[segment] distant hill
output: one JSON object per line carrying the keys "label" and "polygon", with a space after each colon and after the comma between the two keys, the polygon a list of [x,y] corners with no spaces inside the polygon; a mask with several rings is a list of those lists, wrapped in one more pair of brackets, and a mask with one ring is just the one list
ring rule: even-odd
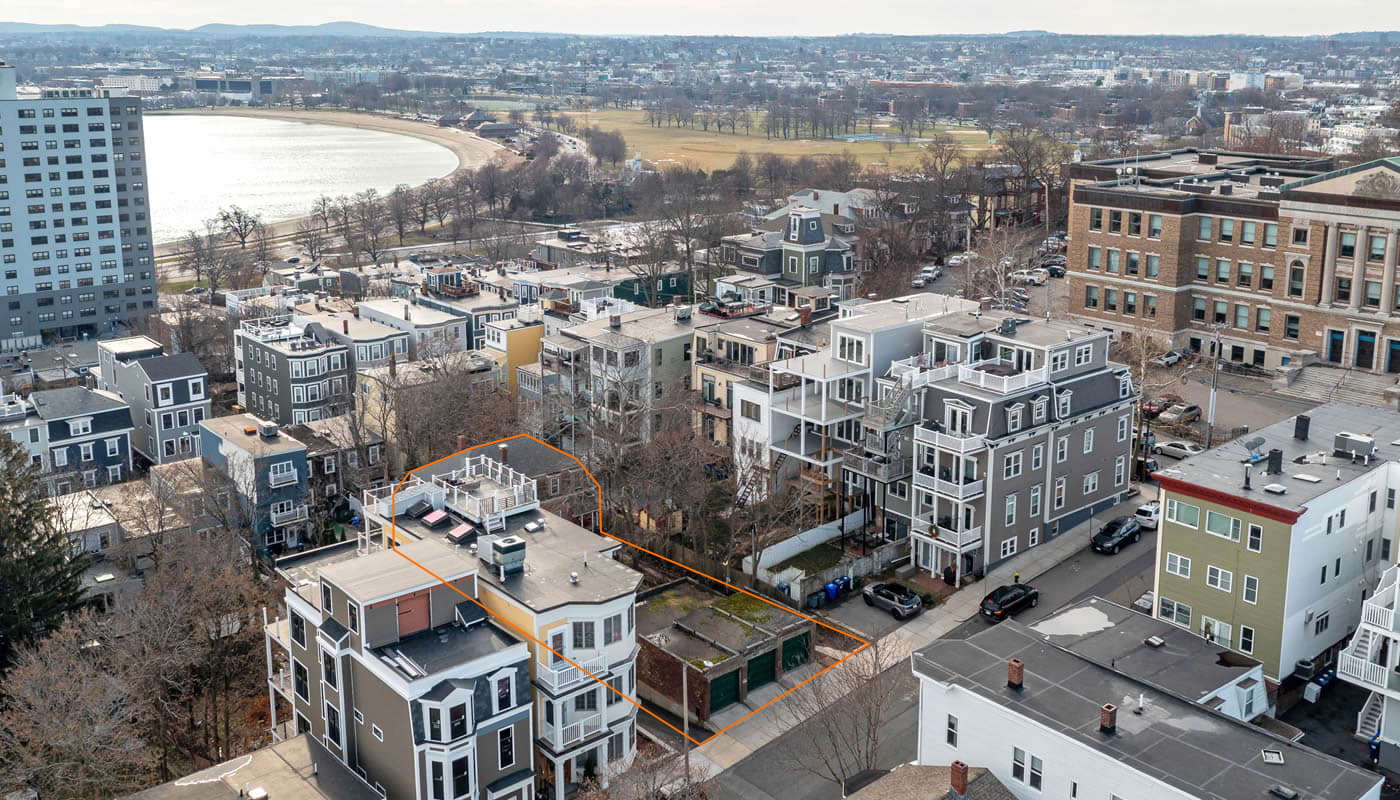
{"label": "distant hill", "polygon": [[338,21],[312,25],[294,25],[254,24],[248,25],[213,23],[190,29],[188,33],[221,36],[318,36],[351,37],[427,37],[451,35],[441,32],[415,31],[385,28],[351,21]]}
{"label": "distant hill", "polygon": [[98,26],[88,26],[68,24],[46,24],[11,22],[0,22],[0,34],[51,33],[151,33],[166,32],[165,29],[149,26],[114,24]]}

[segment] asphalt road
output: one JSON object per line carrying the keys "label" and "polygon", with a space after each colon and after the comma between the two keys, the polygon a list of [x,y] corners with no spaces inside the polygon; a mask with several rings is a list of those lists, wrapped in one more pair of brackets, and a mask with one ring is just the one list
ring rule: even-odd
{"label": "asphalt road", "polygon": [[[1086,548],[1079,554],[1050,570],[1034,582],[1044,598],[1037,608],[1025,610],[1015,618],[1029,625],[1054,613],[1057,609],[1095,595],[1126,605],[1151,588],[1156,539],[1156,532],[1146,532],[1141,541],[1128,547],[1117,556],[1100,555]],[[811,723],[803,723],[717,777],[711,796],[725,800],[841,800],[841,787],[814,774],[791,769],[791,759],[783,754],[802,744]],[[881,730],[879,769],[888,769],[915,759],[918,728],[917,683],[905,662],[892,667],[901,688],[886,713],[886,721]],[[950,637],[967,637],[987,628],[987,624],[975,617],[952,631]]]}

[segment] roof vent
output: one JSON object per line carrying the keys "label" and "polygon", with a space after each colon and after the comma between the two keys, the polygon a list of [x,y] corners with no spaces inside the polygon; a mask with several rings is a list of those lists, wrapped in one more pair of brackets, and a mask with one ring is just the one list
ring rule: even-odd
{"label": "roof vent", "polygon": [[276,423],[272,422],[262,422],[259,426],[259,432],[263,438],[277,438],[278,434],[278,427]]}
{"label": "roof vent", "polygon": [[1285,763],[1283,752],[1276,749],[1262,749],[1261,754],[1262,760],[1267,764],[1273,764],[1280,765]]}
{"label": "roof vent", "polygon": [[1294,474],[1292,477],[1297,480],[1315,484],[1321,482],[1321,479],[1313,475],[1307,474]]}
{"label": "roof vent", "polygon": [[1269,794],[1284,800],[1297,800],[1299,793],[1295,790],[1289,787],[1281,785],[1275,785],[1269,789]]}
{"label": "roof vent", "polygon": [[1153,635],[1144,640],[1144,644],[1155,649],[1161,647],[1165,644],[1165,640],[1161,636]]}
{"label": "roof vent", "polygon": [[1267,493],[1278,495],[1284,495],[1287,491],[1287,487],[1281,484],[1275,483],[1266,485],[1263,489]]}
{"label": "roof vent", "polygon": [[576,585],[578,584],[579,580],[579,573],[575,571],[570,573],[570,583]]}

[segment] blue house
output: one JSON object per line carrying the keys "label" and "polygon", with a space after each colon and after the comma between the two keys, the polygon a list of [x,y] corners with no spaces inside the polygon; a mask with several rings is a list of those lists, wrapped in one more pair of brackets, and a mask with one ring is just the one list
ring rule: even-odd
{"label": "blue house", "polygon": [[310,526],[307,447],[278,428],[249,414],[202,420],[200,424],[201,452],[206,465],[227,479],[230,492],[246,514],[253,538],[250,543],[258,553],[273,555],[303,546]]}
{"label": "blue house", "polygon": [[128,405],[113,393],[81,387],[69,387],[35,392],[26,399],[11,395],[0,399],[0,427],[27,451],[31,462],[40,466],[51,495],[63,495],[80,489],[120,482],[130,476],[132,457],[130,436],[133,428]]}

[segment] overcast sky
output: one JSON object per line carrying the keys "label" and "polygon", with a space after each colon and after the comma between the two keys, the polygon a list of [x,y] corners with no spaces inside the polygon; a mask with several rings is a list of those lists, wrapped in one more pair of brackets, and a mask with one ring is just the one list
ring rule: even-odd
{"label": "overcast sky", "polygon": [[346,19],[393,28],[455,32],[506,30],[617,34],[819,35],[858,32],[891,32],[905,34],[984,33],[1039,29],[1068,33],[1157,33],[1174,34],[1243,33],[1297,35],[1351,30],[1400,30],[1400,3],[1395,0],[1333,0],[1322,5],[1313,0],[1176,0],[1166,3],[1137,0],[1001,0],[992,3],[963,0],[812,0],[784,3],[737,0],[453,0],[349,0],[288,3],[283,0],[242,0],[236,3],[180,0],[9,0],[0,21],[86,24],[123,23],[186,28],[212,22],[306,24]]}

